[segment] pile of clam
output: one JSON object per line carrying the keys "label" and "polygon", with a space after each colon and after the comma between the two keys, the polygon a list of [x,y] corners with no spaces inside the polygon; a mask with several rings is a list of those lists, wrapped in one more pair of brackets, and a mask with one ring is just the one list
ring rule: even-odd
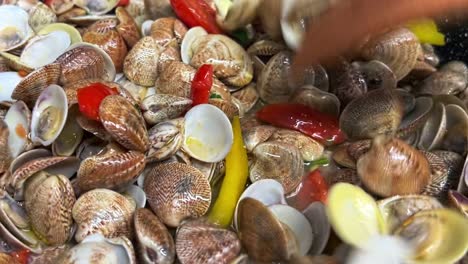
{"label": "pile of clam", "polygon": [[[456,60],[441,66],[431,44],[421,44],[409,29],[399,27],[368,39],[355,59],[341,58],[333,65],[308,67],[299,79],[290,78],[290,68],[294,53],[302,38],[306,22],[318,16],[334,2],[325,0],[265,0],[207,1],[217,12],[215,20],[226,34],[210,34],[201,27],[190,28],[175,16],[168,0],[131,0],[124,6],[116,0],[7,0],[0,8],[0,263],[19,263],[18,252],[28,252],[27,263],[343,263],[354,257],[353,250],[370,251],[369,241],[380,235],[395,237],[412,246],[404,263],[453,263],[463,258],[468,248],[468,66]],[[254,114],[266,105],[290,102],[304,105],[334,118],[347,138],[343,144],[321,142],[292,128],[279,127],[259,121]],[[206,217],[217,198],[227,169],[225,159],[231,151],[235,137],[231,124],[236,116],[240,117],[243,139],[248,156],[248,184],[241,192],[229,228],[220,227]],[[92,120],[84,114],[78,98],[78,90],[97,84],[113,88],[117,92],[104,98],[97,109],[99,120]],[[214,74],[208,102],[193,107],[191,84],[197,69],[206,64],[213,64]],[[330,189],[326,200],[306,199],[311,182],[308,176],[312,168],[319,171]],[[241,41],[231,33],[240,29],[247,37]]]}

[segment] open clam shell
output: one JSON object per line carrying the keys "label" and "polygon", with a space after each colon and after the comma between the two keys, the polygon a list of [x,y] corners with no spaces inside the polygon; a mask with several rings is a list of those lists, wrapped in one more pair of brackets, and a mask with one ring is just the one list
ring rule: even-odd
{"label": "open clam shell", "polygon": [[320,202],[313,202],[302,212],[309,222],[312,228],[313,236],[313,242],[311,247],[308,253],[312,255],[317,255],[322,253],[326,246],[330,237],[331,231],[331,227],[326,213],[326,209],[325,205]]}
{"label": "open clam shell", "polygon": [[79,112],[78,106],[76,105],[69,108],[66,122],[62,131],[55,141],[53,142],[52,146],[52,150],[54,155],[61,156],[70,156],[74,153],[78,146],[81,142],[84,135],[84,131],[83,130],[76,121],[77,116]]}
{"label": "open clam shell", "polygon": [[55,31],[61,31],[65,32],[69,35],[71,43],[72,44],[82,42],[82,39],[80,34],[78,30],[73,26],[68,24],[62,23],[54,23],[46,25],[37,32],[37,35],[45,35]]}
{"label": "open clam shell", "polygon": [[230,122],[226,115],[217,107],[207,104],[201,104],[203,105],[198,105],[189,110],[185,116],[184,133],[183,149],[192,157],[205,162],[218,162],[224,159],[231,149],[233,142],[233,134]]}
{"label": "open clam shell", "polygon": [[20,61],[29,67],[36,69],[44,66],[53,62],[61,55],[67,50],[71,43],[71,40],[69,34],[63,31],[54,31],[44,35],[39,35],[31,38],[21,54]]}
{"label": "open clam shell", "polygon": [[460,153],[466,153],[468,149],[468,115],[467,111],[458,105],[451,104],[446,106],[447,122],[447,132],[442,142],[442,148],[450,151],[454,151]]}
{"label": "open clam shell", "polygon": [[155,167],[146,175],[144,183],[144,190],[147,195],[149,205],[158,216],[162,222],[171,227],[178,227],[185,218],[197,218],[202,216],[207,212],[211,202],[211,189],[209,181],[202,172],[191,166],[180,163],[165,163]]}
{"label": "open clam shell", "polygon": [[462,194],[456,191],[450,190],[448,195],[450,204],[454,207],[458,209],[465,217],[468,217],[468,198]]}
{"label": "open clam shell", "polygon": [[0,52],[0,54],[3,58],[6,64],[9,68],[10,69],[16,71],[23,71],[27,73],[29,73],[33,71],[34,69],[30,67],[22,62],[21,62],[19,57],[13,54],[5,52]]}
{"label": "open clam shell", "polygon": [[340,112],[340,101],[334,94],[323,91],[313,86],[305,86],[299,89],[292,95],[291,102],[297,103],[301,104],[306,105],[323,113],[326,113],[335,116],[339,116]]}
{"label": "open clam shell", "polygon": [[447,122],[447,117],[446,108],[444,104],[440,103],[435,103],[435,104],[429,115],[428,119],[421,131],[421,133],[418,144],[419,148],[427,150],[432,150],[438,148],[441,144],[444,136],[446,132]]}
{"label": "open clam shell", "polygon": [[27,137],[30,131],[31,117],[31,112],[23,101],[18,101],[11,106],[6,115],[4,121],[7,124],[9,132],[8,141],[10,152],[12,158],[16,158],[21,152],[25,150],[26,145],[28,141]]}
{"label": "open clam shell", "polygon": [[123,236],[131,237],[133,233],[133,215],[136,208],[135,203],[119,193],[106,189],[95,189],[85,193],[78,198],[73,207],[72,212],[74,221],[77,223],[78,227],[75,234],[75,240],[80,243],[89,235],[98,233],[107,238],[111,238]]}
{"label": "open clam shell", "polygon": [[37,32],[45,26],[49,24],[54,23],[57,21],[57,15],[55,14],[51,8],[50,8],[45,4],[41,2],[40,2],[30,9],[29,14],[29,23],[32,28],[35,32]]}
{"label": "open clam shell", "polygon": [[183,137],[183,126],[179,126],[173,122],[169,121],[157,124],[148,131],[150,143],[150,148],[146,155],[147,159],[147,162],[159,161],[168,159],[172,156],[182,147]]}
{"label": "open clam shell", "polygon": [[51,145],[60,134],[65,124],[68,113],[68,105],[66,95],[63,89],[57,85],[50,85],[40,94],[32,111],[31,130],[31,138],[33,142],[43,144],[41,145],[47,146]]}
{"label": "open clam shell", "polygon": [[425,124],[427,120],[430,116],[430,113],[433,107],[433,101],[431,97],[418,97],[415,101],[415,105],[413,110],[403,118],[400,124],[399,129],[399,134],[406,134],[417,130]]}
{"label": "open clam shell", "polygon": [[10,101],[13,99],[13,95],[14,91],[17,86],[23,79],[17,72],[13,72],[6,71],[8,72],[0,72],[0,81],[2,84],[2,88],[0,92],[0,101]]}
{"label": "open clam shell", "polygon": [[190,62],[194,52],[191,47],[193,43],[197,38],[202,37],[208,35],[208,33],[201,27],[194,27],[189,30],[186,33],[182,41],[181,46],[181,55],[182,61],[186,64],[190,64]]}
{"label": "open clam shell", "polygon": [[359,71],[361,71],[366,81],[367,86],[368,90],[383,89],[393,89],[397,87],[397,82],[396,77],[392,70],[388,66],[382,62],[377,60],[373,60],[368,62],[354,62],[352,66],[356,65]]}
{"label": "open clam shell", "polygon": [[356,100],[361,97],[365,96],[368,90],[366,81],[365,76],[362,71],[343,58],[340,58],[337,64],[327,70],[330,76],[330,91],[337,96],[341,103],[342,107],[348,105],[351,101]]}
{"label": "open clam shell", "polygon": [[34,32],[30,26],[28,22],[29,17],[27,12],[21,8],[17,6],[11,5],[2,5],[0,8],[0,16],[2,19],[0,23],[0,51],[9,51],[19,47],[23,45],[33,36]]}

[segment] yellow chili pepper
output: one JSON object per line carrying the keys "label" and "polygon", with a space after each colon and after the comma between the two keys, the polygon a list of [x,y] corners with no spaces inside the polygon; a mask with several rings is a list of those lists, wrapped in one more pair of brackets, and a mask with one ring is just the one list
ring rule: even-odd
{"label": "yellow chili pepper", "polygon": [[421,43],[426,43],[434,45],[441,46],[445,45],[445,38],[444,34],[443,34],[438,31],[437,24],[433,20],[429,19],[422,19],[424,20],[413,21],[407,24],[407,26],[418,38]]}
{"label": "yellow chili pepper", "polygon": [[244,191],[248,176],[248,161],[247,152],[244,145],[239,117],[235,116],[233,119],[232,126],[234,138],[232,147],[225,159],[226,163],[226,172],[220,191],[219,195],[214,205],[209,213],[208,217],[210,221],[223,227],[228,227],[231,223],[237,203],[243,191]]}

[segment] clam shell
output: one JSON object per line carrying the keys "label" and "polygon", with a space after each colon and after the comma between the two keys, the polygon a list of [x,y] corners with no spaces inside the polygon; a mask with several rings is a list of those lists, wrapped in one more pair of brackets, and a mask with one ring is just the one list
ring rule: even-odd
{"label": "clam shell", "polygon": [[2,89],[0,92],[0,101],[11,101],[13,98],[14,100],[13,95],[16,87],[24,80],[17,72],[12,72],[6,71],[8,72],[0,72],[0,80],[2,83]]}
{"label": "clam shell", "polygon": [[72,215],[72,208],[75,201],[75,197],[72,186],[68,178],[62,175],[51,175],[40,173],[29,179],[25,185],[25,207],[27,212],[33,229],[36,234],[49,245],[60,245],[65,244],[71,235],[73,222]]}
{"label": "clam shell", "polygon": [[95,189],[81,195],[77,200],[72,209],[73,218],[78,226],[75,235],[75,240],[80,243],[86,236],[93,234],[101,234],[107,238],[112,238],[122,236],[131,237],[133,233],[133,215],[136,208],[134,203],[122,195],[113,191],[105,189]]}
{"label": "clam shell", "polygon": [[57,85],[51,85],[42,91],[37,100],[32,112],[31,129],[31,140],[36,143],[39,143],[45,146],[50,146],[60,134],[65,124],[68,113],[68,105],[66,95],[63,89]]}
{"label": "clam shell", "polygon": [[429,115],[428,119],[421,131],[421,135],[418,144],[419,149],[432,150],[438,148],[441,144],[444,136],[446,132],[447,122],[447,118],[446,107],[441,103],[435,103],[435,104]]}
{"label": "clam shell", "polygon": [[150,124],[155,124],[171,119],[179,117],[186,111],[187,111],[192,104],[192,100],[182,97],[175,96],[168,94],[155,94],[144,98],[140,105],[140,106],[143,111],[143,115],[146,121]]}
{"label": "clam shell", "polygon": [[[132,48],[142,37],[139,30],[138,26],[135,21],[133,16],[123,7],[117,7],[115,11],[117,19],[120,21],[116,28],[119,33],[125,41],[129,48]],[[127,7],[131,5],[131,2]]]}
{"label": "clam shell", "polygon": [[414,67],[418,58],[422,51],[418,38],[409,29],[403,28],[396,29],[376,37],[365,44],[361,51],[361,55],[368,60],[378,60],[386,64],[394,73],[398,81],[404,78]]}
{"label": "clam shell", "polygon": [[233,40],[226,36],[222,35],[205,35],[195,39],[190,47],[193,51],[193,55],[190,60],[190,64],[196,68],[208,63],[213,65],[214,69],[214,75],[219,79],[229,85],[240,87],[248,85],[253,80],[253,66],[250,57],[242,47]]}
{"label": "clam shell", "polygon": [[363,183],[368,189],[377,194],[384,197],[388,197],[393,195],[418,194],[430,183],[430,167],[426,158],[422,153],[400,140],[394,138],[388,140],[382,137],[376,137],[373,142],[371,149],[366,153],[360,157],[357,163],[357,171]]}
{"label": "clam shell", "polygon": [[67,84],[87,79],[100,78],[105,81],[113,81],[115,78],[115,68],[110,57],[101,49],[95,45],[83,43],[78,43],[70,46],[66,52],[57,58],[56,62],[60,64],[62,69],[62,74],[60,79],[60,83]]}
{"label": "clam shell", "polygon": [[224,112],[230,121],[235,116],[239,116],[239,109],[233,102],[217,98],[211,98],[213,99],[209,99],[208,103],[215,106]]}
{"label": "clam shell", "polygon": [[281,142],[292,145],[299,149],[303,160],[306,161],[310,161],[318,159],[323,154],[324,148],[320,143],[309,137],[299,132],[291,130],[285,129],[277,129],[268,140],[273,141]]}
{"label": "clam shell", "polygon": [[0,17],[2,17],[0,24],[0,51],[9,51],[22,46],[32,37],[34,33],[28,23],[28,13],[20,7],[12,5],[2,5],[0,8]]}
{"label": "clam shell", "polygon": [[111,140],[111,136],[109,134],[100,122],[93,120],[89,119],[79,112],[76,118],[76,120],[77,124],[84,130],[103,140],[107,140],[107,141]]}
{"label": "clam shell", "polygon": [[176,245],[177,257],[182,264],[187,263],[229,263],[237,257],[241,250],[241,244],[235,232],[218,227],[203,219],[201,220],[190,220],[184,223],[177,229],[176,238]]}
{"label": "clam shell", "polygon": [[54,31],[45,35],[39,35],[31,38],[21,54],[20,59],[21,62],[29,67],[36,69],[44,66],[53,62],[67,50],[71,43],[70,35],[63,31]]}
{"label": "clam shell", "polygon": [[162,47],[160,47],[154,39],[150,37],[143,37],[130,51],[126,57],[124,62],[123,69],[125,76],[131,81],[139,85],[146,86],[153,86],[155,83],[158,76],[158,62],[160,54],[162,51]]}
{"label": "clam shell", "polygon": [[194,54],[194,50],[192,49],[192,45],[195,40],[200,37],[202,37],[208,35],[208,34],[205,29],[199,26],[195,27],[194,27],[187,31],[185,35],[181,44],[181,55],[182,61],[186,64],[190,64],[190,62]]}
{"label": "clam shell", "polygon": [[440,70],[434,73],[423,81],[414,91],[418,94],[443,95],[458,94],[463,91],[464,91],[468,84],[468,79],[465,72],[467,67],[462,63],[462,70],[452,70],[450,64],[443,66]]}
{"label": "clam shell", "polygon": [[74,43],[82,42],[82,40],[81,36],[79,32],[75,27],[68,24],[62,23],[54,23],[46,25],[37,32],[38,35],[45,35],[52,32],[57,31],[63,31],[69,34],[71,42],[71,44],[76,44]]}
{"label": "clam shell", "polygon": [[10,69],[16,71],[23,71],[26,73],[31,73],[34,69],[20,61],[20,59],[18,56],[5,52],[0,52],[0,54],[3,58]]}
{"label": "clam shell", "polygon": [[246,147],[249,152],[252,152],[257,145],[261,143],[266,142],[273,134],[277,129],[277,128],[272,126],[266,125],[260,125],[248,128],[247,128],[243,131],[243,135],[244,143]]}
{"label": "clam shell", "polygon": [[418,97],[415,101],[414,109],[403,118],[400,124],[398,133],[401,135],[404,135],[415,131],[424,126],[427,120],[429,119],[431,110],[432,110],[434,104],[432,98],[428,97]]}
{"label": "clam shell", "polygon": [[159,161],[167,159],[172,156],[182,147],[183,137],[184,132],[182,127],[176,125],[169,121],[170,122],[163,122],[158,124],[153,127],[148,131],[150,143],[150,148],[147,154],[147,162]]}
{"label": "clam shell", "polygon": [[338,117],[340,112],[340,101],[335,95],[331,93],[325,92],[315,87],[311,86],[305,86],[295,92],[290,100],[291,102],[306,105],[312,108],[321,112],[329,114]]}
{"label": "clam shell", "polygon": [[450,204],[454,207],[458,209],[465,217],[468,217],[468,198],[467,198],[462,194],[456,191],[450,190],[448,195]]}
{"label": "clam shell", "polygon": [[[257,102],[259,98],[258,92],[257,92],[255,83],[252,83],[247,86],[231,94],[234,98],[238,99],[239,104],[237,105],[241,113],[246,113],[250,111],[255,105]],[[235,103],[234,99],[233,98],[233,103]]]}
{"label": "clam shell", "polygon": [[192,217],[197,218],[202,216],[207,212],[211,202],[211,188],[209,182],[201,172],[193,167],[180,163],[166,163],[156,167],[145,177],[144,190],[147,195],[148,201],[151,207],[163,223],[171,227],[176,227],[180,225],[182,220]]}
{"label": "clam shell", "polygon": [[396,77],[392,70],[388,66],[382,62],[377,60],[373,60],[373,61],[361,63],[356,63],[358,70],[361,71],[366,82],[368,90],[383,89],[393,89],[397,87],[397,82]]}
{"label": "clam shell", "polygon": [[9,133],[8,127],[4,121],[0,119],[0,174],[1,174],[8,170],[9,167],[12,160],[10,149],[8,145],[8,141]]}
{"label": "clam shell", "polygon": [[100,15],[105,14],[116,7],[119,1],[115,0],[73,0],[73,3],[77,6],[82,8],[86,10],[89,14],[94,15]]}
{"label": "clam shell", "polygon": [[58,15],[62,14],[72,9],[74,5],[74,4],[72,0],[52,0],[49,5],[52,10]]}
{"label": "clam shell", "polygon": [[167,17],[174,16],[174,13],[169,0],[145,0],[144,3],[146,10],[145,9],[147,16],[151,19],[156,19],[162,17]]}
{"label": "clam shell", "polygon": [[31,112],[23,101],[18,101],[12,105],[6,114],[4,121],[7,125],[9,130],[8,143],[10,151],[12,158],[16,158],[19,154],[25,150],[26,145],[28,141],[27,137],[29,133],[29,130],[31,122]]}
{"label": "clam shell", "polygon": [[29,74],[17,85],[12,94],[12,98],[16,100],[21,100],[25,102],[32,109],[34,105],[42,91],[50,85],[58,83],[60,77],[61,71],[60,64],[52,63],[40,68]]}
{"label": "clam shell", "polygon": [[8,68],[8,64],[5,58],[0,56],[0,72],[6,72],[10,71],[9,66]]}
{"label": "clam shell", "polygon": [[55,156],[71,156],[75,151],[78,146],[81,142],[84,134],[84,132],[77,122],[77,117],[79,113],[78,105],[74,105],[74,107],[69,108],[66,122],[62,131],[55,141],[52,144],[52,150]]}
{"label": "clam shell", "polygon": [[239,237],[250,258],[256,261],[265,262],[276,262],[288,260],[293,254],[297,254],[299,250],[297,242],[291,230],[280,222],[267,207],[260,202],[252,198],[244,198],[239,204],[238,218],[239,230]]}
{"label": "clam shell", "polygon": [[446,150],[453,151],[460,153],[466,153],[468,149],[468,114],[466,110],[457,105],[450,104],[446,106],[447,122],[447,132],[442,142],[442,148]]}
{"label": "clam shell", "polygon": [[274,179],[279,181],[283,186],[286,193],[292,192],[299,184],[301,182],[304,171],[303,163],[300,151],[296,147],[286,143],[274,141],[270,141],[257,145],[253,151],[254,160],[250,167],[250,178],[252,182],[262,179]]}
{"label": "clam shell", "polygon": [[[68,10],[59,15],[58,16],[58,21],[61,22],[70,22],[70,18],[85,16],[87,12],[83,9],[78,7],[73,7],[73,2],[71,1],[73,0],[68,0],[66,1],[70,1],[72,5],[72,8],[71,8]],[[56,1],[58,0],[53,0]]]}
{"label": "clam shell", "polygon": [[347,105],[352,101],[363,96],[368,91],[367,86],[364,74],[362,72],[347,61],[341,58],[339,62],[333,67],[329,70],[330,82],[330,91],[336,95],[340,101],[343,107]]}
{"label": "clam shell", "polygon": [[136,178],[144,169],[146,162],[144,154],[134,151],[127,151],[129,152],[111,154],[109,155],[105,152],[98,155],[90,157],[81,162],[80,167],[78,171],[76,184],[82,192],[98,188],[117,189],[121,188],[133,182]]}
{"label": "clam shell", "polygon": [[164,17],[155,20],[151,25],[149,35],[155,39],[159,45],[164,46],[169,45],[177,47],[181,44],[184,37],[188,29],[181,21],[173,17]]}
{"label": "clam shell", "polygon": [[328,242],[331,233],[331,229],[329,221],[326,212],[325,204],[324,206],[321,202],[313,202],[302,212],[309,222],[312,228],[313,236],[313,242],[311,247],[308,253],[311,255],[317,255],[323,252]]}
{"label": "clam shell", "polygon": [[396,93],[389,90],[383,90],[381,89],[372,91],[361,97],[354,100],[346,106],[340,117],[340,127],[349,138],[356,139],[360,139],[371,138],[379,134],[390,134],[395,132],[399,126],[401,122],[403,114],[403,106],[399,98]]}
{"label": "clam shell", "polygon": [[282,51],[286,49],[286,47],[281,43],[276,42],[276,41],[265,39],[254,42],[252,45],[251,44],[247,50],[247,51],[250,55],[269,56],[273,56]]}
{"label": "clam shell", "polygon": [[431,180],[428,186],[427,185],[422,194],[433,196],[438,198],[442,201],[446,201],[447,197],[448,190],[452,187],[449,181],[449,169],[448,165],[443,158],[433,153],[429,152],[423,152],[427,159],[430,165],[431,171]]}
{"label": "clam shell", "polygon": [[97,45],[100,48],[110,56],[117,72],[122,72],[124,60],[128,52],[127,47],[124,40],[116,30],[111,30],[104,32],[88,31],[83,35],[83,41]]}
{"label": "clam shell", "polygon": [[17,259],[12,256],[6,253],[0,253],[0,263],[5,264],[20,264],[20,262],[16,260]]}
{"label": "clam shell", "polygon": [[157,263],[166,264],[173,263],[175,259],[175,246],[174,241],[167,228],[149,209],[142,208],[135,211],[134,223],[140,259],[144,263]]}
{"label": "clam shell", "polygon": [[41,148],[37,148],[25,152],[20,155],[14,159],[9,168],[10,173],[12,173],[17,170],[20,166],[24,165],[27,162],[40,158],[46,157],[50,157],[52,154],[49,150]]}
{"label": "clam shell", "polygon": [[356,169],[351,169],[343,168],[341,169],[340,169],[334,174],[329,178],[327,178],[327,182],[329,186],[332,186],[338,183],[342,182],[352,184],[357,186],[361,186],[361,180],[358,175]]}
{"label": "clam shell", "polygon": [[46,5],[41,2],[38,2],[29,12],[29,24],[34,31],[37,32],[45,26],[49,24],[55,23],[57,20],[57,15]]}
{"label": "clam shell", "polygon": [[130,150],[134,150],[144,152],[149,148],[149,142],[148,135],[143,118],[137,109],[126,99],[118,95],[112,95],[106,97],[101,103],[99,109],[99,115],[104,127],[112,137],[120,144]]}

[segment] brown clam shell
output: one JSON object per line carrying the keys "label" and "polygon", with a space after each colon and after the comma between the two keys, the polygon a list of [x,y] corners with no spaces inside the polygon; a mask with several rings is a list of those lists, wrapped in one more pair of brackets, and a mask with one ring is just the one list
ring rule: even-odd
{"label": "brown clam shell", "polygon": [[17,259],[6,253],[0,253],[0,264],[20,264],[20,263]]}
{"label": "brown clam shell", "polygon": [[164,17],[156,20],[152,23],[150,31],[150,36],[156,40],[159,45],[164,46],[169,45],[177,47],[181,44],[183,38],[188,29],[181,21],[173,17]]}
{"label": "brown clam shell", "polygon": [[277,129],[278,128],[268,125],[256,125],[258,126],[249,127],[244,130],[243,133],[244,144],[249,152],[252,152],[257,145],[266,141],[270,138]]}
{"label": "brown clam shell", "polygon": [[252,55],[267,56],[273,56],[282,51],[286,49],[285,45],[272,40],[264,39],[265,40],[261,40],[257,41],[248,47],[247,52]]}
{"label": "brown clam shell", "polygon": [[109,140],[112,138],[111,137],[103,126],[99,121],[91,120],[79,113],[77,116],[76,121],[81,128],[86,131],[93,134],[94,135],[99,138],[105,140]]}
{"label": "brown clam shell", "polygon": [[7,60],[4,57],[0,56],[0,72],[3,72],[10,71],[9,67],[8,66]]}
{"label": "brown clam shell", "polygon": [[64,13],[70,10],[74,5],[73,1],[71,0],[52,0],[51,2],[50,0],[49,6],[55,13],[55,14],[59,15]]}
{"label": "brown clam shell", "polygon": [[299,150],[294,146],[290,144],[276,141],[267,141],[256,146],[252,153],[254,157],[254,161],[250,167],[250,180],[253,182],[263,179],[274,179],[279,181],[283,186],[286,193],[292,192],[301,182],[304,171],[302,156]]}
{"label": "brown clam shell", "polygon": [[176,227],[180,225],[182,220],[190,217],[197,218],[204,215],[207,212],[211,202],[211,188],[209,182],[203,174],[203,173],[191,166],[180,163],[166,163],[156,167],[147,174],[144,184],[144,190],[147,195],[148,202],[153,210],[164,223],[171,227]]}
{"label": "brown clam shell", "polygon": [[233,97],[238,99],[239,104],[238,107],[240,110],[240,112],[246,113],[250,111],[255,105],[257,102],[259,98],[258,92],[257,92],[255,83],[252,83],[245,87],[240,90],[233,93],[232,94]]}
{"label": "brown clam shell", "polygon": [[97,188],[118,189],[132,183],[143,170],[146,163],[144,154],[134,151],[129,151],[122,153],[116,153],[113,155],[102,155],[102,154],[88,158],[81,162],[80,167],[78,171],[76,184],[82,192]]}
{"label": "brown clam shell", "polygon": [[12,98],[16,100],[20,100],[25,102],[29,106],[27,107],[33,108],[35,103],[41,92],[51,84],[57,84],[59,80],[61,72],[61,68],[60,64],[56,63],[51,63],[34,71],[26,76],[21,82],[17,85],[12,94]]}
{"label": "brown clam shell", "polygon": [[78,226],[75,235],[75,240],[80,243],[85,237],[91,234],[99,233],[108,238],[112,238],[121,236],[132,237],[133,231],[133,217],[135,209],[135,203],[129,200],[124,196],[116,192],[106,189],[94,189],[94,190],[87,192],[80,196],[74,205],[72,210],[73,218]]}
{"label": "brown clam shell", "polygon": [[317,159],[322,155],[324,150],[324,146],[310,137],[307,136],[297,131],[290,130],[286,129],[277,129],[272,135],[269,140],[274,141],[281,142],[295,146],[300,152],[303,160],[307,161],[311,161]]}
{"label": "brown clam shell", "polygon": [[99,115],[104,127],[112,137],[120,144],[130,150],[134,150],[144,152],[149,149],[149,142],[148,135],[143,117],[141,115],[137,109],[126,99],[118,95],[112,95],[106,97],[101,103],[99,109]]}
{"label": "brown clam shell", "polygon": [[63,87],[67,96],[67,98],[69,105],[78,103],[77,98],[77,90],[84,87],[88,86],[94,83],[100,83],[105,85],[111,88],[118,89],[116,90],[121,91],[120,85],[118,83],[106,81],[102,79],[96,78],[90,78],[92,79],[87,79],[78,81],[64,85]]}
{"label": "brown clam shell", "polygon": [[84,33],[89,32],[95,32],[103,34],[113,30],[115,29],[119,22],[118,21],[116,18],[110,18],[106,19],[102,19],[95,22],[88,27],[87,28]]}
{"label": "brown clam shell", "polygon": [[235,232],[218,227],[203,219],[199,219],[195,220],[190,220],[182,224],[178,229],[176,235],[176,245],[177,257],[182,264],[189,263],[229,263],[237,257],[241,249],[241,244]]}
{"label": "brown clam shell", "polygon": [[302,104],[310,107],[323,113],[326,113],[338,117],[340,112],[340,101],[334,94],[323,91],[313,86],[305,86],[296,91],[292,96],[290,100],[291,102],[296,103]]}
{"label": "brown clam shell", "polygon": [[41,2],[38,2],[35,6],[30,9],[29,14],[29,24],[34,31],[37,32],[43,27],[49,24],[54,23],[57,21],[57,15],[46,5]]}
{"label": "brown clam shell", "polygon": [[404,28],[400,28],[385,33],[371,40],[365,44],[361,51],[361,55],[368,60],[378,60],[386,64],[394,73],[398,81],[404,78],[414,67],[420,54],[422,53],[421,45],[417,37],[408,29]]}
{"label": "brown clam shell", "polygon": [[354,100],[346,106],[340,117],[340,127],[347,136],[352,139],[362,139],[371,138],[380,134],[393,134],[398,128],[401,122],[403,115],[403,105],[398,95],[394,90],[378,89],[369,92],[363,96]]}
{"label": "brown clam shell", "polygon": [[142,38],[139,28],[136,23],[134,19],[125,8],[121,7],[117,7],[115,11],[115,13],[119,22],[116,29],[125,41],[129,48],[131,48]]}
{"label": "brown clam shell", "polygon": [[192,100],[184,97],[180,97],[168,94],[154,94],[143,99],[143,100],[140,104],[140,108],[142,109],[145,120],[150,124],[156,124],[164,121],[182,116],[184,112],[190,108],[192,104]]}
{"label": "brown clam shell", "polygon": [[10,151],[8,144],[9,131],[8,127],[4,121],[0,119],[0,174],[1,174],[8,170],[9,167],[12,160],[12,159]]}
{"label": "brown clam shell", "polygon": [[78,7],[73,7],[73,8],[59,15],[57,20],[59,21],[57,22],[69,22],[71,18],[83,16],[85,16],[87,12],[83,9]]}
{"label": "brown clam shell", "polygon": [[73,221],[72,216],[72,207],[76,200],[73,188],[68,178],[62,175],[47,175],[47,173],[40,173],[29,179],[25,185],[25,207],[28,214],[33,231],[48,245],[61,245],[66,243],[70,237],[72,230]]}
{"label": "brown clam shell", "polygon": [[151,263],[170,264],[174,262],[175,256],[175,246],[173,238],[164,224],[148,209],[144,208],[140,208],[135,212],[134,221],[135,232],[137,240],[137,248],[139,253],[140,259],[143,263]]}
{"label": "brown clam shell", "polygon": [[158,62],[158,71],[159,73],[164,70],[164,69],[168,64],[171,61],[181,61],[181,58],[180,51],[179,47],[174,47],[169,45],[164,48],[164,49],[161,53]]}
{"label": "brown clam shell", "polygon": [[338,98],[343,106],[345,106],[355,99],[359,98],[364,95],[367,91],[367,85],[364,76],[362,72],[347,61],[342,59],[329,71],[330,79],[330,92],[334,93]]}
{"label": "brown clam shell", "polygon": [[145,12],[146,16],[150,19],[156,19],[162,17],[171,17],[175,15],[171,6],[169,0],[144,0]]}
{"label": "brown clam shell", "polygon": [[337,172],[332,174],[331,176],[326,179],[329,186],[331,186],[337,183],[343,182],[348,183],[359,186],[361,185],[361,181],[355,169],[342,168],[337,171]]}
{"label": "brown clam shell", "polygon": [[139,85],[146,86],[154,86],[155,83],[158,76],[158,62],[160,54],[162,51],[162,47],[158,45],[154,39],[150,37],[144,37],[139,41],[137,42],[127,55],[125,59],[123,67],[124,67],[123,71],[126,77],[131,81]]}
{"label": "brown clam shell", "polygon": [[117,72],[122,72],[123,67],[123,63],[128,51],[125,43],[123,39],[120,35],[116,30],[110,30],[106,32],[102,33],[94,31],[88,31],[83,35],[83,41],[94,44],[98,46],[110,56],[115,66]]}
{"label": "brown clam shell", "polygon": [[182,146],[183,138],[183,126],[178,126],[169,121],[157,124],[148,131],[149,135],[150,144],[151,146],[147,154],[147,162],[159,161],[167,159],[174,155]]}
{"label": "brown clam shell", "polygon": [[417,194],[421,193],[430,182],[431,178],[430,166],[425,156],[416,149],[408,145],[404,142],[395,138],[388,139],[383,136],[379,136],[374,139],[370,150],[365,154],[360,157],[357,163],[357,171],[364,185],[371,191],[383,197],[388,197],[394,195]]}
{"label": "brown clam shell", "polygon": [[240,239],[250,258],[256,261],[269,263],[287,261],[291,256],[299,251],[297,242],[295,237],[291,237],[292,233],[286,226],[279,221],[267,207],[260,202],[252,198],[243,198],[238,205],[238,227]]}
{"label": "brown clam shell", "polygon": [[211,98],[213,99],[209,99],[208,103],[215,106],[224,112],[231,121],[234,116],[239,116],[239,110],[237,106],[233,103],[230,101],[225,100],[217,98]]}
{"label": "brown clam shell", "polygon": [[422,194],[436,197],[443,201],[447,200],[447,195],[450,188],[451,187],[448,181],[449,179],[449,169],[447,164],[444,159],[433,153],[429,152],[423,152],[427,159],[429,163],[431,170],[431,180],[428,186],[427,185]]}

